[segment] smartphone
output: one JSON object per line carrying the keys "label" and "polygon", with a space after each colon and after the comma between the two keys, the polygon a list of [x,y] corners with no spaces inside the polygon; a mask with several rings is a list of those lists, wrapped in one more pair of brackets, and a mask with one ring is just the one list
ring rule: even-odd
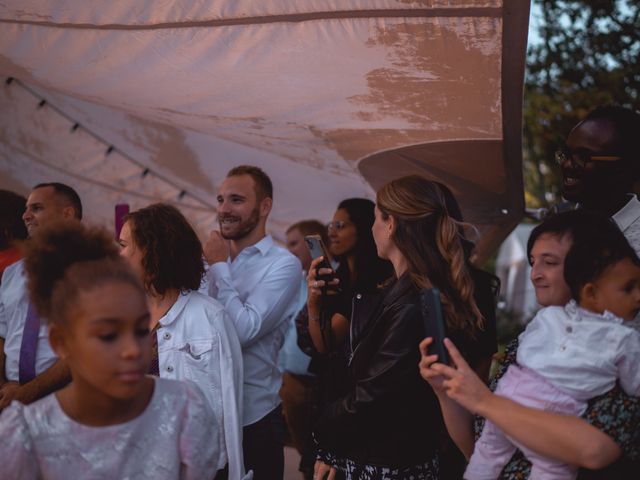
{"label": "smartphone", "polygon": [[[305,238],[305,242],[310,252],[312,259],[315,259],[322,256],[324,258],[317,268],[316,277],[319,280],[323,280],[326,282],[332,281],[335,277],[329,274],[321,275],[317,272],[321,268],[326,268],[333,269],[331,262],[331,257],[320,235],[307,235]],[[323,287],[323,293],[327,290],[331,290],[338,291],[337,287],[327,286],[329,287]]]}
{"label": "smartphone", "polygon": [[446,328],[444,320],[440,298],[440,291],[436,288],[425,289],[420,292],[421,311],[425,330],[425,337],[432,337],[433,341],[428,347],[428,354],[438,354],[438,362],[448,365],[450,363],[448,352],[443,342],[446,335]]}

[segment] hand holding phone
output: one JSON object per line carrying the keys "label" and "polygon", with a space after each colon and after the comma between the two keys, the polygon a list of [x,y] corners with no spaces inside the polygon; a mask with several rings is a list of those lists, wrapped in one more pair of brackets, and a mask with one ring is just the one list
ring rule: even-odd
{"label": "hand holding phone", "polygon": [[305,238],[305,242],[310,252],[312,259],[323,257],[323,259],[318,266],[316,270],[316,276],[317,280],[322,280],[326,282],[325,286],[321,288],[323,293],[329,291],[338,291],[338,287],[335,285],[329,285],[329,283],[337,278],[331,274],[320,274],[320,269],[329,269],[333,271],[333,268],[331,264],[331,257],[320,235],[307,235]]}
{"label": "hand holding phone", "polygon": [[438,358],[438,362],[448,365],[450,361],[447,350],[444,344],[444,339],[446,336],[446,327],[443,316],[440,298],[440,293],[438,289],[434,288],[430,289],[425,289],[420,292],[421,311],[425,330],[425,337],[432,337],[433,341],[429,347],[429,354],[437,354]]}

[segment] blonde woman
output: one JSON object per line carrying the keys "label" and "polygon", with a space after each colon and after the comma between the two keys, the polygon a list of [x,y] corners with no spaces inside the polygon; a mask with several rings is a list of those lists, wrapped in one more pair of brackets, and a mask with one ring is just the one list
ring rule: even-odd
{"label": "blonde woman", "polygon": [[[434,392],[421,378],[417,368],[419,357],[418,346],[425,333],[418,295],[421,289],[435,287],[440,290],[444,314],[449,334],[473,351],[473,337],[482,325],[482,317],[473,298],[473,282],[468,270],[462,243],[460,224],[448,215],[444,194],[438,185],[420,176],[409,176],[387,183],[377,194],[374,224],[372,230],[378,254],[381,258],[390,260],[394,267],[395,279],[377,294],[355,296],[351,324],[351,357],[349,365],[350,382],[347,394],[329,406],[320,419],[315,433],[319,446],[319,459],[315,469],[316,478],[335,478],[340,471],[347,479],[439,479],[439,463],[438,450],[443,438],[443,422]],[[309,284],[310,289],[323,287],[323,281]]]}

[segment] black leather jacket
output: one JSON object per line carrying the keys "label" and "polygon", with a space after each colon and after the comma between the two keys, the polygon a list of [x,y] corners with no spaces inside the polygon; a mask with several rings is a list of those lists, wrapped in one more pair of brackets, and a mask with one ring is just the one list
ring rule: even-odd
{"label": "black leather jacket", "polygon": [[346,396],[328,406],[318,422],[315,435],[321,448],[362,464],[399,467],[416,465],[427,461],[433,457],[443,438],[444,427],[437,400],[431,388],[420,376],[418,366],[419,358],[418,344],[425,337],[418,293],[407,274],[379,294],[357,295],[354,299],[351,327],[350,389]]}

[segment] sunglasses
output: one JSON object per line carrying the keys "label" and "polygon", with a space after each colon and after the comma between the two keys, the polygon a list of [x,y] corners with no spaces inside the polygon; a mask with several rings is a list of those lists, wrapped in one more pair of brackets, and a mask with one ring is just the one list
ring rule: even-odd
{"label": "sunglasses", "polygon": [[555,160],[560,165],[561,165],[568,160],[573,167],[585,167],[590,162],[611,162],[620,160],[624,157],[618,155],[594,153],[586,149],[575,149],[575,150],[565,147],[555,152]]}

